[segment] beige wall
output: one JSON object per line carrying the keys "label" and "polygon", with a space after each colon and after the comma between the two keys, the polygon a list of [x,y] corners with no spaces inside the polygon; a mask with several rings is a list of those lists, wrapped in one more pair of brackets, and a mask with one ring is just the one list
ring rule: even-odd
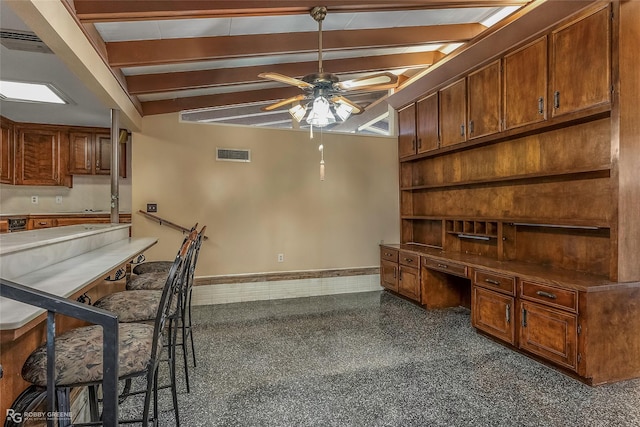
{"label": "beige wall", "polygon": [[[132,202],[134,236],[159,236],[159,243],[146,253],[147,259],[172,259],[183,237],[180,233],[135,213],[150,203],[158,203],[158,216],[187,227],[196,222],[207,227],[208,239],[201,250],[197,275],[204,276],[263,272],[375,266],[379,264],[379,241],[398,242],[399,236],[397,138],[315,133],[315,138],[310,141],[308,132],[179,122],[177,114],[144,117],[142,132],[133,134],[132,167],[133,179]],[[251,149],[252,163],[220,162],[215,159],[216,147]],[[325,147],[326,181],[319,181],[320,141]],[[277,263],[277,253],[284,253],[285,262]]]}

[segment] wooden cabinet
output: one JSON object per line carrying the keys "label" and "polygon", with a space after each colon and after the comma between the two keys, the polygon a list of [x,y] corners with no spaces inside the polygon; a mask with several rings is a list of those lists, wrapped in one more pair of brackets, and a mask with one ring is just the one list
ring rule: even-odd
{"label": "wooden cabinet", "polygon": [[472,289],[472,325],[476,328],[492,336],[502,340],[510,344],[515,344],[515,323],[514,319],[515,305],[515,298],[474,285]]}
{"label": "wooden cabinet", "polygon": [[14,184],[14,159],[15,155],[14,151],[15,147],[14,142],[14,127],[12,122],[8,121],[3,118],[0,124],[1,133],[0,138],[0,183],[10,184]]}
{"label": "wooden cabinet", "polygon": [[438,107],[438,93],[436,92],[420,100],[416,104],[416,115],[417,127],[416,131],[417,143],[417,153],[419,154],[439,148],[439,125],[438,120],[439,114]]}
{"label": "wooden cabinet", "polygon": [[407,157],[416,154],[416,109],[415,104],[411,104],[398,112],[398,154],[400,158]]}
{"label": "wooden cabinet", "polygon": [[[70,174],[110,175],[111,165],[111,138],[109,133],[99,133],[88,131],[74,131],[69,132]],[[126,150],[123,143],[120,147],[120,156],[119,175],[126,178]]]}
{"label": "wooden cabinet", "polygon": [[403,295],[415,301],[420,301],[420,257],[410,253],[404,252],[400,252],[399,255],[398,278],[398,292]]}
{"label": "wooden cabinet", "polygon": [[490,335],[507,342],[512,345],[516,344],[515,297],[515,277],[479,270],[475,270],[472,288],[472,326]]}
{"label": "wooden cabinet", "polygon": [[541,122],[546,119],[547,103],[547,37],[545,36],[505,56],[503,61],[504,65],[503,79],[504,83],[504,128],[507,130],[530,124]]}
{"label": "wooden cabinet", "polygon": [[380,247],[381,267],[380,275],[381,281],[381,286],[397,293],[398,289],[398,251],[396,250],[384,247]]}
{"label": "wooden cabinet", "polygon": [[583,110],[587,108],[609,103],[611,91],[611,48],[610,27],[611,15],[610,8],[606,7],[564,27],[557,29],[551,33],[551,45],[550,96],[553,103],[552,116],[554,117]]}
{"label": "wooden cabinet", "polygon": [[498,60],[484,67],[479,70],[469,74],[467,79],[468,93],[468,138],[471,139],[486,136],[499,132],[501,128],[501,62]]}
{"label": "wooden cabinet", "polygon": [[27,230],[31,230],[49,228],[58,226],[56,218],[34,218],[28,220],[27,225]]}
{"label": "wooden cabinet", "polygon": [[454,83],[440,90],[439,95],[440,103],[439,116],[441,147],[447,146],[467,141],[466,118],[466,113],[467,109],[466,102],[466,79],[462,78]]}
{"label": "wooden cabinet", "polygon": [[70,185],[70,177],[67,171],[67,164],[64,160],[67,151],[63,142],[63,136],[59,130],[42,127],[17,127],[16,156],[16,168],[15,172],[16,184],[27,185]]}
{"label": "wooden cabinet", "polygon": [[577,364],[577,315],[552,308],[548,306],[527,301],[520,301],[520,307],[521,324],[519,336],[519,348],[532,353],[572,370],[576,370]]}

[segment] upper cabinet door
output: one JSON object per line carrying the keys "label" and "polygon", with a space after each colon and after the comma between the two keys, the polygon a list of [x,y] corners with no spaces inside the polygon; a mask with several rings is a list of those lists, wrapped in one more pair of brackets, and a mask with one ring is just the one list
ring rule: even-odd
{"label": "upper cabinet door", "polygon": [[93,134],[89,132],[69,132],[69,143],[70,147],[69,152],[70,157],[69,162],[69,172],[72,174],[93,174]]}
{"label": "upper cabinet door", "polygon": [[504,120],[505,130],[540,122],[546,120],[547,102],[547,40],[546,36],[504,57]]}
{"label": "upper cabinet door", "polygon": [[582,110],[594,106],[609,103],[611,90],[610,27],[611,16],[609,6],[552,33],[551,50],[551,75],[550,88],[553,108],[552,113],[553,117]]}
{"label": "upper cabinet door", "polygon": [[14,182],[14,130],[13,125],[2,123],[1,126],[0,149],[0,183],[13,184]]}
{"label": "upper cabinet door", "polygon": [[476,138],[496,133],[501,130],[501,92],[500,59],[485,67],[468,75],[468,135],[470,139]]}
{"label": "upper cabinet door", "polygon": [[59,185],[61,181],[60,172],[60,132],[51,130],[21,129],[18,132],[17,151],[17,161],[19,166],[17,169],[17,183],[24,185]]}
{"label": "upper cabinet door", "polygon": [[463,78],[440,90],[439,94],[440,100],[440,112],[439,116],[441,140],[441,147],[447,146],[467,141],[466,122],[466,80]]}
{"label": "upper cabinet door", "polygon": [[398,154],[400,158],[407,157],[416,154],[416,109],[415,104],[411,104],[411,105],[403,109],[398,112]]}
{"label": "upper cabinet door", "polygon": [[111,168],[111,139],[110,134],[95,134],[95,159],[95,168],[96,174],[110,174]]}
{"label": "upper cabinet door", "polygon": [[438,148],[439,144],[438,111],[438,93],[436,92],[421,100],[416,103],[417,107],[417,153],[423,153]]}

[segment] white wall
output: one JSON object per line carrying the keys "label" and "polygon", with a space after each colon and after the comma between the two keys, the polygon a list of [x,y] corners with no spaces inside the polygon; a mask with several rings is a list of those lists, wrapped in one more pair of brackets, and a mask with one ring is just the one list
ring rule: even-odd
{"label": "white wall", "polygon": [[[200,256],[197,275],[204,276],[279,271],[288,271],[375,266],[379,264],[379,241],[398,242],[399,236],[397,138],[315,133],[315,139],[310,140],[308,132],[179,122],[177,113],[144,117],[142,133],[133,133],[132,154],[133,183],[132,200],[133,236],[157,236],[161,241],[146,254],[147,259],[172,259],[182,239],[180,232],[158,224],[136,213],[148,203],[158,203],[158,216],[187,227],[194,224],[207,225],[209,240],[204,243]],[[251,149],[252,163],[220,162],[215,160],[216,147]],[[320,141],[325,147],[326,181],[319,181]],[[277,253],[285,253],[285,262],[277,263]]]}

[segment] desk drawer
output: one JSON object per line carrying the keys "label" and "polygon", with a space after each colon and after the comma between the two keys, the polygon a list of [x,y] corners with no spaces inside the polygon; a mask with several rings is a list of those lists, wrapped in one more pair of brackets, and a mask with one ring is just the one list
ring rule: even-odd
{"label": "desk drawer", "polygon": [[521,281],[521,296],[522,298],[538,302],[548,306],[551,306],[560,308],[574,312],[577,312],[577,291],[558,288],[543,284],[527,281]]}
{"label": "desk drawer", "polygon": [[510,295],[515,296],[516,288],[516,280],[514,276],[501,275],[496,273],[479,270],[475,270],[474,283],[479,286],[501,292],[507,293]]}
{"label": "desk drawer", "polygon": [[417,255],[405,252],[400,252],[399,255],[399,260],[400,264],[401,264],[412,267],[419,268],[420,264],[420,257]]}
{"label": "desk drawer", "polygon": [[57,220],[54,218],[46,218],[42,219],[30,219],[28,229],[32,230],[35,229],[39,229],[55,227],[57,226]]}
{"label": "desk drawer", "polygon": [[440,261],[428,258],[424,258],[424,266],[430,269],[436,270],[455,275],[465,277],[467,276],[467,266],[447,261]]}
{"label": "desk drawer", "polygon": [[398,262],[398,252],[397,250],[384,247],[381,247],[380,250],[381,259],[387,260],[393,262]]}

